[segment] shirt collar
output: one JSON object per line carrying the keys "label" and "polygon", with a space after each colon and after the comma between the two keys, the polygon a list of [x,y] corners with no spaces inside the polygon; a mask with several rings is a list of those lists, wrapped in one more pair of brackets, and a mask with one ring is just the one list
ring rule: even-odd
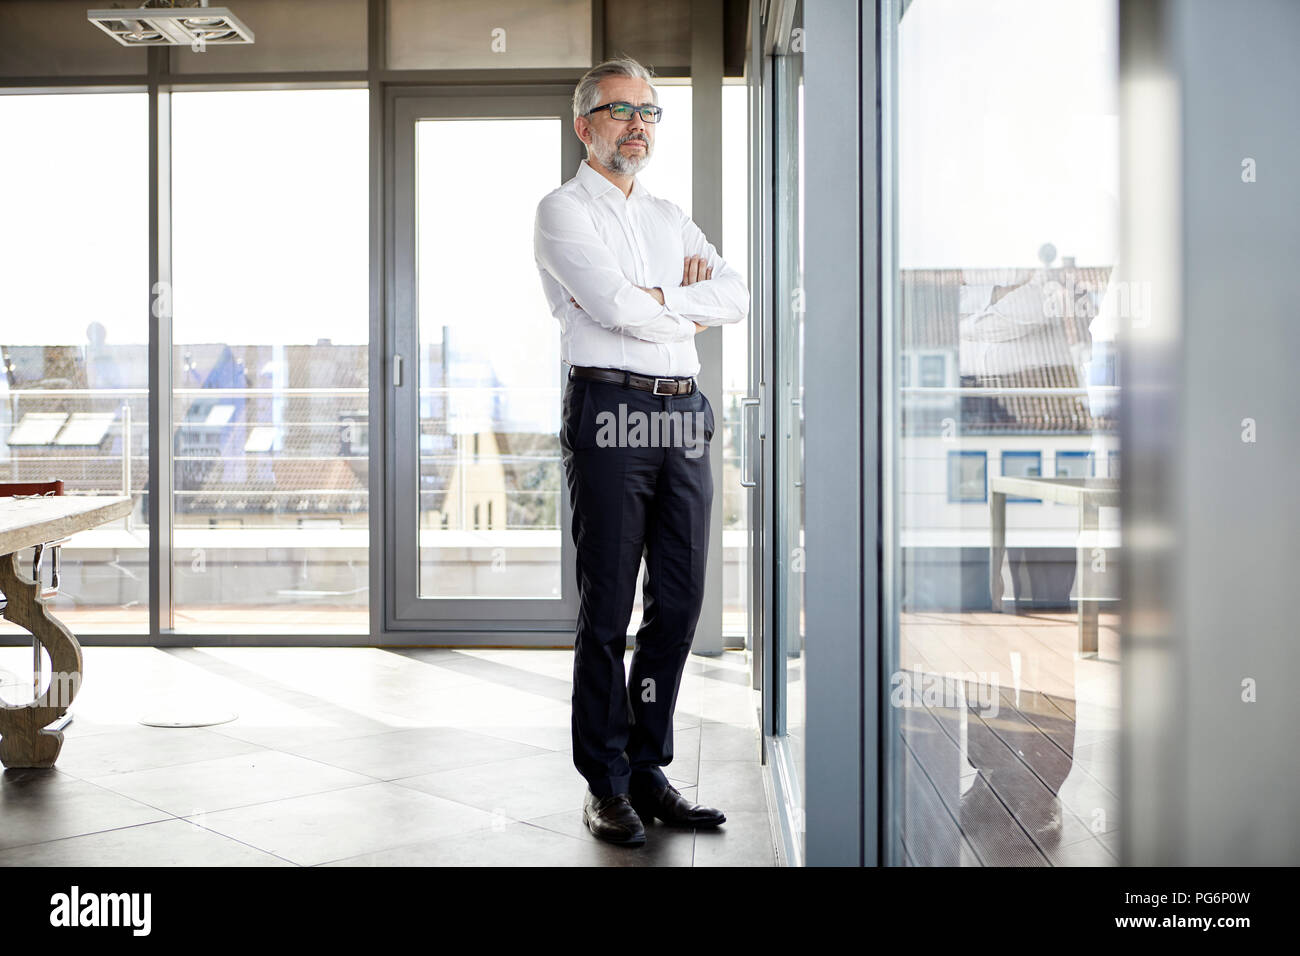
{"label": "shirt collar", "polygon": [[[608,191],[613,190],[621,196],[621,190],[613,183],[584,160],[580,162],[577,178],[592,198],[598,198]],[[639,180],[634,179],[632,187],[627,197],[627,201],[640,201],[651,197]]]}

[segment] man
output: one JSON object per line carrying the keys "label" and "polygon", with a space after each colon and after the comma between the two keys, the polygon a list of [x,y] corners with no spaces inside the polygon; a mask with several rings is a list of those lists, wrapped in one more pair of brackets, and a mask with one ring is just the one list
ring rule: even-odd
{"label": "man", "polygon": [[[713,494],[708,448],[715,422],[711,405],[695,383],[699,365],[693,336],[711,326],[740,321],[748,314],[749,294],[741,277],[722,260],[697,226],[675,204],[651,195],[634,179],[653,154],[659,109],[648,71],[634,60],[620,59],[600,64],[583,76],[574,93],[574,130],[588,150],[576,176],[542,199],[536,216],[535,255],[549,304],[562,328],[562,357],[569,366],[560,439],[572,509],[579,598],[572,697],[572,740],[575,766],[588,782],[583,820],[597,838],[632,847],[645,843],[645,826],[657,818],[671,825],[716,827],[726,819],[720,811],[687,802],[662,772],[673,756],[673,716],[681,678],[701,609]],[[647,564],[642,620],[627,678],[622,664],[641,556]],[[624,421],[663,423],[668,442],[627,430]],[[694,442],[688,438],[692,421],[702,424]]]}

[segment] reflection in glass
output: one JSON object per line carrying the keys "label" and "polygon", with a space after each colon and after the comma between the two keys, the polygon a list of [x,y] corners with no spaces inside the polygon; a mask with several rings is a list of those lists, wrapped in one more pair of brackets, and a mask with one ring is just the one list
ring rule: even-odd
{"label": "reflection in glass", "polygon": [[886,562],[886,861],[914,865],[1114,865],[1118,830],[1118,491],[1100,463],[1117,460],[1118,379],[1114,345],[1120,317],[1110,279],[1117,257],[1118,108],[1114,3],[918,0],[891,4],[897,27],[892,76],[897,90],[885,146],[895,171],[896,216],[883,251],[893,278],[888,295],[885,374]]}
{"label": "reflection in glass", "polygon": [[[804,678],[805,617],[804,598],[805,567],[804,424],[803,410],[804,298],[803,57],[801,44],[792,43],[790,49],[773,56],[776,195],[774,230],[775,320],[774,362],[776,367],[774,400],[776,440],[773,445],[776,497],[775,553],[776,557],[774,641],[775,645],[773,697],[777,733],[786,737],[791,768],[790,791],[783,796],[798,818],[803,811],[805,687]],[[802,31],[802,3],[794,11],[794,30]]]}

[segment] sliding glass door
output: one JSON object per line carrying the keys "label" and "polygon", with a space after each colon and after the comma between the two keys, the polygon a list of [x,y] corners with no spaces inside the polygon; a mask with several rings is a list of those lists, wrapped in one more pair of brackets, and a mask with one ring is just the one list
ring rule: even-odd
{"label": "sliding glass door", "polygon": [[549,313],[533,257],[533,219],[540,198],[576,173],[581,145],[572,131],[569,95],[560,90],[534,88],[400,93],[393,98],[393,269],[386,364],[390,425],[386,452],[393,495],[389,504],[387,627],[395,630],[437,630],[452,644],[456,633],[512,633],[511,643],[552,643],[570,634],[577,610],[567,500],[558,442],[562,380],[558,323]]}

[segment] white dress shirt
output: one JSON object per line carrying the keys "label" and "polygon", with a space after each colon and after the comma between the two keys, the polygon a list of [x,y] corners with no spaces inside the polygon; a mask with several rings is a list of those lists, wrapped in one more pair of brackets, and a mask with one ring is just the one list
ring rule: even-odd
{"label": "white dress shirt", "polygon": [[[748,315],[749,294],[743,279],[718,254],[695,223],[674,203],[651,195],[635,179],[629,195],[583,161],[576,176],[546,195],[538,205],[535,223],[535,257],[551,312],[562,324],[561,358],[572,365],[617,368],[654,376],[694,376],[701,370],[694,341],[696,323],[709,326],[738,322]],[[687,255],[704,256],[713,278],[682,287],[683,262]],[[664,306],[637,286],[662,289]]]}

